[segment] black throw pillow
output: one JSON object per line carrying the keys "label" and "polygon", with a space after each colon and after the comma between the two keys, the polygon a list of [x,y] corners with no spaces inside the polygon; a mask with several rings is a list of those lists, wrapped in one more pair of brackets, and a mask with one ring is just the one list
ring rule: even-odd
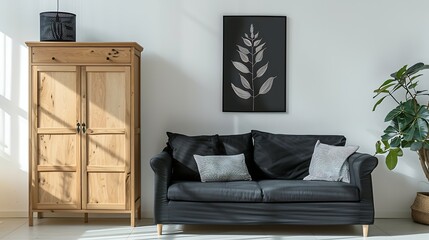
{"label": "black throw pillow", "polygon": [[309,167],[316,142],[319,140],[323,143],[336,146],[344,146],[346,142],[346,138],[344,136],[336,135],[297,135],[275,134],[253,130],[252,129],[252,134],[254,141],[254,160],[257,165],[267,177],[274,179],[286,179],[290,180],[295,179],[302,179],[308,175],[309,175]]}
{"label": "black throw pillow", "polygon": [[218,149],[219,147],[219,142],[218,135],[187,136],[182,134],[167,132],[168,140],[168,146],[172,149],[173,165],[172,164],[173,171],[172,176],[173,180],[187,180],[200,181],[200,178],[197,165],[193,156],[195,154],[204,156],[207,155],[216,155],[220,154]]}
{"label": "black throw pillow", "polygon": [[251,176],[254,180],[260,179],[263,175],[262,171],[259,168],[254,161],[253,153],[254,151],[253,146],[252,133],[244,133],[246,134],[228,135],[220,135],[219,138],[220,143],[219,148],[220,154],[229,155],[234,155],[243,153],[245,156],[245,160],[247,168]]}

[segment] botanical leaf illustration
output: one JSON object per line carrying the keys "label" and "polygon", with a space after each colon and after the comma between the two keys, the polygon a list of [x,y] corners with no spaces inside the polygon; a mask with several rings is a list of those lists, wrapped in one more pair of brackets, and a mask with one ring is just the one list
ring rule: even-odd
{"label": "botanical leaf illustration", "polygon": [[257,63],[261,61],[263,58],[263,53],[265,49],[264,49],[258,53],[255,58],[255,62]]}
{"label": "botanical leaf illustration", "polygon": [[251,41],[245,38],[242,38],[245,44],[246,45],[250,47],[252,46],[252,43],[250,42]]}
{"label": "botanical leaf illustration", "polygon": [[244,53],[245,54],[249,54],[250,53],[248,49],[243,47],[239,45],[237,45],[238,48],[240,52]]}
{"label": "botanical leaf illustration", "polygon": [[243,99],[247,99],[251,97],[251,94],[248,92],[237,87],[233,84],[231,82],[231,85],[234,91],[237,95],[238,96]]}
{"label": "botanical leaf illustration", "polygon": [[237,70],[241,71],[243,73],[250,73],[249,69],[243,64],[239,62],[232,61],[233,65],[235,66]]}
{"label": "botanical leaf illustration", "polygon": [[242,89],[231,83],[231,86],[235,94],[242,99],[252,99],[252,110],[255,111],[255,100],[258,96],[266,94],[271,90],[274,81],[276,77],[269,77],[261,86],[257,91],[254,81],[259,78],[260,78],[266,73],[269,64],[267,62],[261,66],[261,62],[263,61],[265,50],[267,49],[266,42],[262,43],[262,38],[259,38],[260,32],[254,33],[254,26],[252,23],[249,28],[250,34],[244,32],[244,37],[241,38],[246,46],[238,45],[237,43],[237,51],[241,61],[231,61],[233,65],[240,73],[240,81],[245,90]]}
{"label": "botanical leaf illustration", "polygon": [[240,74],[240,77],[242,85],[247,89],[251,89],[250,83],[247,81],[247,79]]}
{"label": "botanical leaf illustration", "polygon": [[257,53],[262,49],[265,44],[266,43],[263,43],[257,47],[255,52]]}
{"label": "botanical leaf illustration", "polygon": [[239,53],[241,60],[245,63],[249,62],[249,59],[246,54],[243,53],[237,50],[238,54]]}
{"label": "botanical leaf illustration", "polygon": [[257,69],[257,74],[256,76],[257,78],[263,76],[263,75],[266,71],[268,67],[268,63],[267,61],[267,64],[266,64],[263,66],[258,70]]}
{"label": "botanical leaf illustration", "polygon": [[259,94],[265,94],[270,91],[271,87],[272,87],[273,81],[276,77],[271,77],[267,79],[261,87],[259,91]]}

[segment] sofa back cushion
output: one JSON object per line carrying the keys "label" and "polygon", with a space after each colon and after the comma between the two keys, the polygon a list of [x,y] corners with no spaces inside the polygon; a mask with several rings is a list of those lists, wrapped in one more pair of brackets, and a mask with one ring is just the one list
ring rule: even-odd
{"label": "sofa back cushion", "polygon": [[219,140],[220,144],[219,145],[221,154],[226,155],[234,155],[243,153],[245,156],[245,160],[247,168],[253,180],[261,178],[262,172],[256,164],[254,160],[254,153],[252,135],[251,133],[244,133],[246,134],[226,135],[220,135]]}
{"label": "sofa back cushion", "polygon": [[173,159],[173,172],[172,176],[173,180],[186,180],[199,181],[201,180],[196,162],[193,155],[199,155],[203,156],[212,155],[234,155],[244,153],[246,165],[253,180],[254,179],[258,179],[261,173],[254,161],[253,156],[253,148],[252,135],[251,133],[231,135],[210,135],[188,136],[182,134],[167,132],[169,149]]}
{"label": "sofa back cushion", "polygon": [[346,137],[339,135],[297,135],[275,134],[254,130],[252,130],[252,134],[254,141],[254,160],[257,166],[260,168],[267,178],[274,179],[288,179],[286,180],[302,179],[308,175],[309,175],[309,167],[315,144],[319,140],[323,143],[338,146],[344,146],[346,142]]}
{"label": "sofa back cushion", "polygon": [[175,180],[185,180],[200,181],[200,178],[197,165],[193,156],[194,154],[206,156],[207,155],[216,155],[221,154],[219,151],[219,140],[218,135],[187,136],[182,134],[167,132],[168,140],[168,144],[171,149],[171,153],[173,158],[173,162],[172,167],[173,168],[172,177]]}

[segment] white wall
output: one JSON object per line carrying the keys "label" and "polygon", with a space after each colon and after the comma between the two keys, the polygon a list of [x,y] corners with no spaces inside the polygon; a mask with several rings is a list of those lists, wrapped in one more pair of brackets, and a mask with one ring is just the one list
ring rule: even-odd
{"label": "white wall", "polygon": [[[142,58],[142,196],[144,217],[151,217],[153,200],[153,174],[149,165],[149,159],[163,148],[166,141],[166,130],[193,135],[218,133],[222,134],[243,133],[255,129],[279,133],[308,134],[345,134],[349,144],[360,145],[360,152],[373,153],[375,143],[385,126],[383,119],[388,110],[393,107],[393,103],[385,104],[376,113],[370,112],[374,103],[372,91],[395,70],[405,64],[412,64],[419,61],[429,62],[428,1],[420,0],[363,0],[359,1],[345,0],[136,0],[62,0],[60,10],[77,13],[77,41],[137,41],[145,48]],[[55,0],[1,0],[0,19],[0,216],[24,216],[27,209],[27,115],[28,110],[27,57],[24,41],[39,39],[38,12],[55,9]],[[223,113],[221,105],[222,68],[222,15],[284,15],[288,17],[287,30],[287,113]],[[394,172],[388,172],[382,158],[373,178],[377,217],[407,217],[416,191],[429,191],[429,186],[422,173],[415,153],[407,152]],[[422,87],[429,88],[429,82],[421,81]]]}

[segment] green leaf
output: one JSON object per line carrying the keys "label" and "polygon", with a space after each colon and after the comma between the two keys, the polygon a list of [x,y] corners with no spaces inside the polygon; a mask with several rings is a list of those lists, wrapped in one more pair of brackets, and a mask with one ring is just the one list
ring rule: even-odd
{"label": "green leaf", "polygon": [[419,82],[415,82],[411,84],[407,87],[410,89],[412,89],[416,87],[418,83]]}
{"label": "green leaf", "polygon": [[403,156],[403,152],[401,148],[397,148],[397,156],[401,156],[399,157]]}
{"label": "green leaf", "polygon": [[377,93],[377,94],[372,97],[375,98],[381,94],[382,93],[389,93],[389,91],[385,90],[383,91],[381,91]]}
{"label": "green leaf", "polygon": [[407,131],[407,130],[411,125],[415,118],[411,115],[403,115],[402,117],[398,117],[397,119],[398,127],[398,131],[402,132]]}
{"label": "green leaf", "polygon": [[396,167],[398,159],[398,152],[393,149],[391,149],[386,157],[386,166],[387,166],[389,170],[393,170]]}
{"label": "green leaf", "polygon": [[389,88],[396,85],[395,83],[392,83],[381,87],[378,89],[374,90],[375,93],[377,93],[373,98],[377,97],[379,94],[383,93],[387,93],[391,92],[387,89]]}
{"label": "green leaf", "polygon": [[386,141],[390,140],[391,139],[396,136],[398,135],[395,133],[387,133],[381,136],[381,140]]}
{"label": "green leaf", "polygon": [[386,80],[384,83],[383,81],[383,85],[382,83],[378,89],[380,89],[380,88],[393,82],[397,80],[394,79],[390,79]]}
{"label": "green leaf", "polygon": [[403,136],[404,136],[403,140],[407,141],[411,141],[414,140],[414,133],[416,128],[414,127],[416,126],[411,126],[411,127],[404,131],[403,132]]}
{"label": "green leaf", "polygon": [[388,126],[384,131],[384,133],[396,133],[394,134],[398,133],[397,129],[396,128],[392,126]]}
{"label": "green leaf", "polygon": [[396,72],[395,77],[395,79],[403,79],[403,76],[405,72],[407,69],[407,65],[404,66]]}
{"label": "green leaf", "polygon": [[382,140],[387,141],[394,137],[398,135],[399,133],[396,128],[392,126],[388,126],[384,131],[385,134],[382,136],[381,137]]}
{"label": "green leaf", "polygon": [[410,149],[410,150],[415,151],[416,151],[420,150],[423,146],[423,142],[415,142],[411,144]]}
{"label": "green leaf", "polygon": [[401,142],[401,138],[397,136],[398,137],[396,137],[392,139],[390,144],[391,146],[391,147],[395,148],[400,147]]}
{"label": "green leaf", "polygon": [[387,122],[392,120],[400,114],[402,113],[402,111],[401,106],[399,106],[389,112],[386,117],[384,121]]}
{"label": "green leaf", "polygon": [[404,156],[404,152],[401,150],[403,149],[397,148],[398,152],[397,150],[398,157],[400,157]]}
{"label": "green leaf", "polygon": [[416,64],[409,68],[405,73],[408,75],[412,75],[422,70],[427,69],[429,68],[429,66],[427,65],[422,64],[424,63],[416,63]]}
{"label": "green leaf", "polygon": [[403,140],[401,143],[401,147],[404,148],[409,148],[413,142],[414,141],[407,141]]}
{"label": "green leaf", "polygon": [[413,116],[415,116],[417,112],[418,108],[419,105],[417,104],[415,100],[411,99],[402,104],[401,105],[404,112]]}
{"label": "green leaf", "polygon": [[429,121],[429,110],[424,106],[420,106],[420,108],[418,112],[418,117],[422,118],[428,121]]}
{"label": "green leaf", "polygon": [[390,83],[392,84],[388,84],[384,86],[382,86],[378,89],[374,90],[375,93],[381,92],[385,92],[386,90],[392,86],[393,86],[397,85],[394,83]]}
{"label": "green leaf", "polygon": [[412,81],[417,78],[423,75],[424,74],[419,74],[410,78],[410,81]]}
{"label": "green leaf", "polygon": [[424,119],[420,118],[418,118],[416,122],[415,128],[414,137],[416,140],[421,141],[425,140],[427,136],[429,131],[428,124]]}
{"label": "green leaf", "polygon": [[425,149],[429,149],[429,142],[427,141],[426,140],[423,144],[423,146]]}
{"label": "green leaf", "polygon": [[390,145],[388,141],[384,140],[380,141],[383,143],[385,149],[389,149],[390,147]]}
{"label": "green leaf", "polygon": [[382,103],[382,101],[388,96],[383,96],[385,97],[380,98],[373,107],[372,111],[375,111],[376,107],[380,104]]}
{"label": "green leaf", "polygon": [[387,152],[388,151],[383,150],[381,147],[381,141],[377,141],[375,146],[376,148],[376,154],[383,154]]}

